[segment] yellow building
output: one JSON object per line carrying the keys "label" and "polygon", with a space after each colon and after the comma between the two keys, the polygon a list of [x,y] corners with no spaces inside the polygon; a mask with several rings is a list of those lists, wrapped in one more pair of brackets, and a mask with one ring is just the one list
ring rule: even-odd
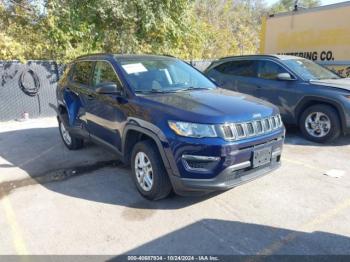
{"label": "yellow building", "polygon": [[276,14],[263,18],[260,45],[260,54],[284,54],[300,56],[314,61],[330,68],[343,76],[350,77],[350,1],[347,2],[307,9],[300,9],[291,12]]}

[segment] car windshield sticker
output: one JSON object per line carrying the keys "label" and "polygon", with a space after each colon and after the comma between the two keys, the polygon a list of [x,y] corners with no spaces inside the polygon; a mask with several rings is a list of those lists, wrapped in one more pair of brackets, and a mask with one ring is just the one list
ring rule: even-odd
{"label": "car windshield sticker", "polygon": [[141,63],[136,63],[132,64],[122,65],[123,69],[129,74],[131,74],[143,72],[147,72],[147,70],[143,64]]}

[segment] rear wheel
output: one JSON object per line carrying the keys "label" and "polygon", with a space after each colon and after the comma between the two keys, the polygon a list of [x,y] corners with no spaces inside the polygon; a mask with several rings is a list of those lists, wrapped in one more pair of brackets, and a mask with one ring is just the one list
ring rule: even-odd
{"label": "rear wheel", "polygon": [[79,138],[72,136],[63,122],[64,121],[59,120],[59,129],[62,140],[67,148],[70,150],[75,150],[79,149],[83,147],[84,140]]}
{"label": "rear wheel", "polygon": [[336,110],[329,106],[325,105],[315,105],[308,108],[303,112],[301,116],[299,125],[302,132],[305,137],[309,140],[319,143],[329,142],[337,138],[341,133],[341,126],[339,118]]}
{"label": "rear wheel", "polygon": [[145,141],[141,141],[136,144],[133,149],[131,160],[132,173],[132,177],[137,188],[141,195],[150,200],[158,200],[167,197],[170,193],[172,189],[171,183],[170,181],[162,160],[157,148],[152,141],[147,140]]}

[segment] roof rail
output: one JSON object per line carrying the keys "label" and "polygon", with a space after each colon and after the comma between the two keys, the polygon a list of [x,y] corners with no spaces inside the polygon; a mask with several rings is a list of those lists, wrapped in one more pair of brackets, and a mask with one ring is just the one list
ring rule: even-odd
{"label": "roof rail", "polygon": [[157,54],[153,53],[144,53],[140,54],[136,54],[139,55],[148,55],[153,56],[151,55],[156,56],[164,56],[176,58],[176,57],[170,54],[164,53]]}
{"label": "roof rail", "polygon": [[170,54],[161,54],[164,56],[176,58],[177,57]]}
{"label": "roof rail", "polygon": [[252,57],[257,57],[255,56],[262,57],[276,57],[276,55],[266,54],[256,54],[254,55],[244,55],[232,56],[222,57],[217,60],[220,60],[233,58],[237,58]]}
{"label": "roof rail", "polygon": [[114,54],[110,53],[106,53],[100,52],[102,53],[95,53],[82,55],[77,57],[76,59],[78,59],[86,57],[94,56],[99,55],[111,56]]}

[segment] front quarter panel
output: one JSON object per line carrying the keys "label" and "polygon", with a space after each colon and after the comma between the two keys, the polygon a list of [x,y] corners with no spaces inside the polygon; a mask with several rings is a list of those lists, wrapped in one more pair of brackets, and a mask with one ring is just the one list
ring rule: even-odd
{"label": "front quarter panel", "polygon": [[309,84],[305,84],[305,87],[299,90],[300,94],[300,99],[297,104],[295,111],[296,119],[301,115],[304,109],[310,105],[317,103],[324,104],[328,104],[334,107],[338,111],[342,126],[345,133],[349,133],[350,129],[350,99],[347,98],[346,95],[350,95],[349,92],[334,88],[326,86],[315,85]]}

